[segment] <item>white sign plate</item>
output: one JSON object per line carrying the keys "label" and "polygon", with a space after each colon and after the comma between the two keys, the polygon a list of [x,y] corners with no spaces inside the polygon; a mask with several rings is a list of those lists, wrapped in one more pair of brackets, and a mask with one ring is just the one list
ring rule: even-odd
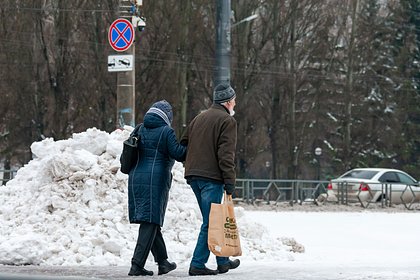
{"label": "white sign plate", "polygon": [[131,71],[133,70],[133,66],[134,62],[133,55],[111,55],[109,56],[108,57],[108,71],[110,72]]}

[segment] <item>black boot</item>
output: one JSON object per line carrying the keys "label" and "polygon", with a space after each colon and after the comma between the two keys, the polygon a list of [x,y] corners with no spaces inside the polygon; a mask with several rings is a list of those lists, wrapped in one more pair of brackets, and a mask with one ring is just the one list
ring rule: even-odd
{"label": "black boot", "polygon": [[189,271],[189,275],[192,276],[197,276],[212,275],[216,275],[218,274],[218,270],[212,270],[206,267],[202,268],[198,268],[193,266],[190,266]]}
{"label": "black boot", "polygon": [[133,263],[132,264],[131,268],[128,274],[130,276],[153,276],[153,271],[149,271],[145,269],[140,267],[137,265]]}
{"label": "black boot", "polygon": [[171,271],[175,269],[176,269],[177,266],[175,262],[169,262],[168,260],[164,260],[158,263],[158,275],[166,274]]}
{"label": "black boot", "polygon": [[236,260],[229,260],[228,263],[221,265],[219,265],[218,264],[217,269],[220,274],[228,272],[230,269],[234,269],[238,267],[240,264],[240,260],[238,259],[234,259]]}

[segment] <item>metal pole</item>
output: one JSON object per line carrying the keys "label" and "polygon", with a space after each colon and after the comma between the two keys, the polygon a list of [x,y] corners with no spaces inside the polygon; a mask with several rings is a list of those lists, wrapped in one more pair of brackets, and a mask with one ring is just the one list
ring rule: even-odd
{"label": "metal pole", "polygon": [[322,148],[318,147],[315,149],[315,153],[317,164],[317,180],[320,181],[320,175],[321,165],[320,158],[322,154]]}
{"label": "metal pole", "polygon": [[214,87],[221,83],[225,83],[230,84],[230,67],[231,45],[231,26],[230,22],[231,10],[231,0],[218,0],[217,2],[216,41],[216,64],[214,76]]}
{"label": "metal pole", "polygon": [[[117,128],[122,128],[126,125],[134,127],[135,125],[135,39],[131,47],[125,53],[133,55],[133,70],[131,71],[117,72],[117,122],[116,124]],[[119,12],[118,10],[119,17],[124,18],[131,20],[134,15],[136,11],[136,7],[142,6],[142,1],[135,1],[134,0],[135,4],[128,0],[120,0],[119,3]]]}
{"label": "metal pole", "polygon": [[[123,128],[125,124],[134,127],[135,125],[135,62],[132,71],[118,72],[117,77],[117,128]],[[131,47],[126,52],[133,55],[133,63],[135,60],[135,47],[134,42]]]}
{"label": "metal pole", "polygon": [[320,156],[317,156],[317,180],[320,181]]}

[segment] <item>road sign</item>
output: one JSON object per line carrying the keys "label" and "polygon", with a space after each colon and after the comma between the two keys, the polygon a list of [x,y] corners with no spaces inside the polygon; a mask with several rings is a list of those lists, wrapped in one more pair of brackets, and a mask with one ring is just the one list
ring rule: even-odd
{"label": "road sign", "polygon": [[127,19],[121,18],[114,21],[111,25],[109,29],[108,37],[111,47],[115,50],[119,52],[126,51],[132,44],[134,40],[134,29],[131,23]]}
{"label": "road sign", "polygon": [[133,70],[133,66],[134,62],[133,55],[111,55],[109,56],[108,57],[108,71],[110,72],[131,71]]}

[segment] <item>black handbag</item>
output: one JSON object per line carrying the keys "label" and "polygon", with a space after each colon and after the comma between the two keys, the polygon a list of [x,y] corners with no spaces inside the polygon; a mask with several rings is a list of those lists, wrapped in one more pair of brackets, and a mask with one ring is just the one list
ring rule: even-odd
{"label": "black handbag", "polygon": [[121,167],[120,168],[121,172],[125,174],[129,174],[129,173],[136,163],[138,158],[138,144],[140,141],[140,136],[138,132],[141,126],[139,123],[130,135],[128,139],[123,142],[123,149],[120,158]]}

